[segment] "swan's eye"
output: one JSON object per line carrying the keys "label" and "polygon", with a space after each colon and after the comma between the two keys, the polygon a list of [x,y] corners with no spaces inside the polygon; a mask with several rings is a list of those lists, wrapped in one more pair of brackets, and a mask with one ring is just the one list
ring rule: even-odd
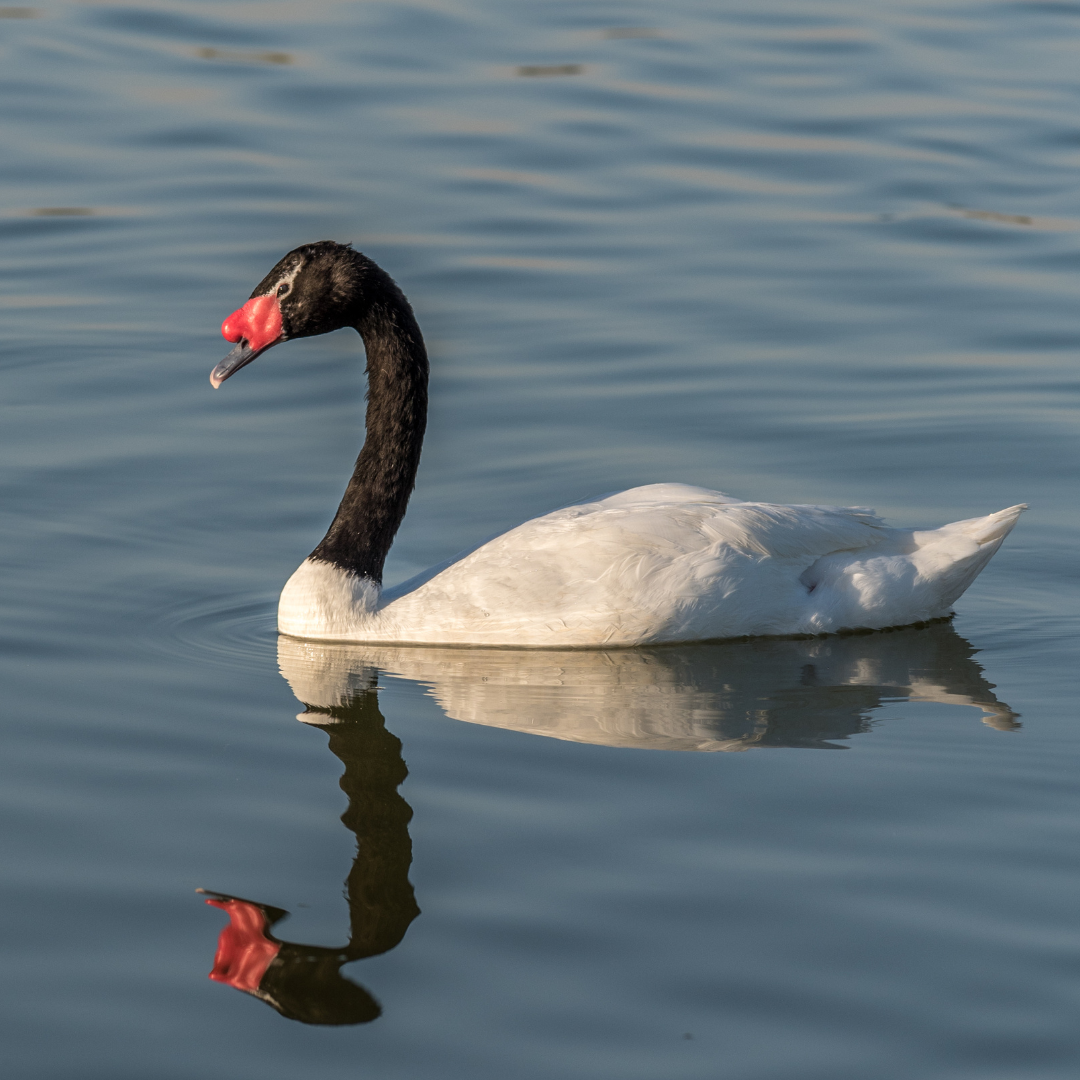
{"label": "swan's eye", "polygon": [[277,296],[280,297],[286,296],[290,291],[291,287],[289,283],[285,283],[280,286],[277,291]]}

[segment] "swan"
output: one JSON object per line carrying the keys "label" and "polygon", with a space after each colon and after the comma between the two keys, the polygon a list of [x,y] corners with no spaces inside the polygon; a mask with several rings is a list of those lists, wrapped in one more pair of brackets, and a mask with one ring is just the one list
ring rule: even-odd
{"label": "swan", "polygon": [[222,323],[223,337],[236,346],[209,376],[214,389],[269,348],[288,340],[354,327],[366,348],[368,384],[366,437],[349,483],[326,536],[288,580],[279,599],[278,629],[293,637],[369,643],[515,646],[557,648],[630,646],[764,635],[815,635],[853,629],[881,629],[944,617],[998,549],[1026,505],[928,530],[893,529],[866,508],[774,504],[741,500],[703,488],[671,483],[648,485],[572,504],[523,524],[389,589],[382,584],[384,562],[413,490],[426,423],[428,359],[420,330],[405,295],[387,273],[349,245],[323,241],[298,247],[278,262],[243,305]]}

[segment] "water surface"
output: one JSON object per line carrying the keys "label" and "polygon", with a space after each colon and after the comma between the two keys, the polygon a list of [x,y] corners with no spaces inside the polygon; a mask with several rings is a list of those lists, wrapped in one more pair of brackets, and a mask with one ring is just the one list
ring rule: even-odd
{"label": "water surface", "polygon": [[[135,0],[0,8],[0,230],[3,751],[0,756],[5,1073],[24,1078],[319,1077],[822,1080],[1072,1078],[1080,1052],[1080,949],[1077,791],[1077,304],[1080,7],[1071,4],[874,2],[403,2]],[[946,624],[870,636],[573,654],[278,644],[272,614],[282,582],[325,531],[359,445],[363,387],[359,341],[349,331],[278,348],[214,393],[206,376],[227,349],[216,330],[284,251],[324,237],[353,242],[393,273],[413,302],[432,353],[432,410],[418,486],[386,572],[396,582],[530,516],[603,491],[672,479],[763,500],[873,506],[895,524],[935,525],[1025,501],[1033,507]]]}

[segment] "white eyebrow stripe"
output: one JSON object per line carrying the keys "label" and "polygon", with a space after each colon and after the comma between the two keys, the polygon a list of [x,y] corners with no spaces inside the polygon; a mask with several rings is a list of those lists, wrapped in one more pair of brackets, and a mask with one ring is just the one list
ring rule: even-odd
{"label": "white eyebrow stripe", "polygon": [[291,290],[296,278],[303,266],[303,262],[299,262],[291,270],[284,274],[278,280],[272,291],[276,294],[282,285],[287,284]]}

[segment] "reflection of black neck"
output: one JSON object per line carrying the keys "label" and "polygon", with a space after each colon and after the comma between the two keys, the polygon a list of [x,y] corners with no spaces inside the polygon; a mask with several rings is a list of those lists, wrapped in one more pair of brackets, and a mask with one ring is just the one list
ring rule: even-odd
{"label": "reflection of black neck", "polygon": [[415,481],[426,424],[429,365],[423,339],[409,303],[391,278],[369,260],[365,260],[365,291],[372,299],[355,324],[364,341],[367,356],[368,396],[365,442],[356,463],[354,472],[327,534],[310,557],[330,563],[381,584],[384,560],[404,515]]}
{"label": "reflection of black neck", "polygon": [[381,1015],[380,1005],[366,990],[341,975],[340,968],[346,963],[387,952],[400,942],[419,911],[408,875],[411,862],[411,842],[407,828],[413,812],[397,790],[407,775],[399,740],[386,729],[373,684],[341,708],[309,709],[304,718],[328,734],[330,748],[346,767],[340,783],[350,802],[341,820],[357,837],[357,852],[346,883],[350,920],[350,941],[342,949],[288,942],[269,932],[288,912],[250,901],[242,902],[262,913],[262,937],[280,947],[252,992],[286,1017],[310,1024],[341,1025],[369,1022]]}
{"label": "reflection of black neck", "polygon": [[397,790],[408,774],[401,753],[401,741],[386,729],[374,687],[353,698],[346,707],[321,710],[339,722],[319,725],[329,735],[329,747],[346,767],[339,783],[350,802],[341,820],[357,837],[357,854],[347,880],[351,933],[346,952],[350,961],[383,953],[396,946],[419,911],[408,876],[412,856],[408,825],[413,812]]}

